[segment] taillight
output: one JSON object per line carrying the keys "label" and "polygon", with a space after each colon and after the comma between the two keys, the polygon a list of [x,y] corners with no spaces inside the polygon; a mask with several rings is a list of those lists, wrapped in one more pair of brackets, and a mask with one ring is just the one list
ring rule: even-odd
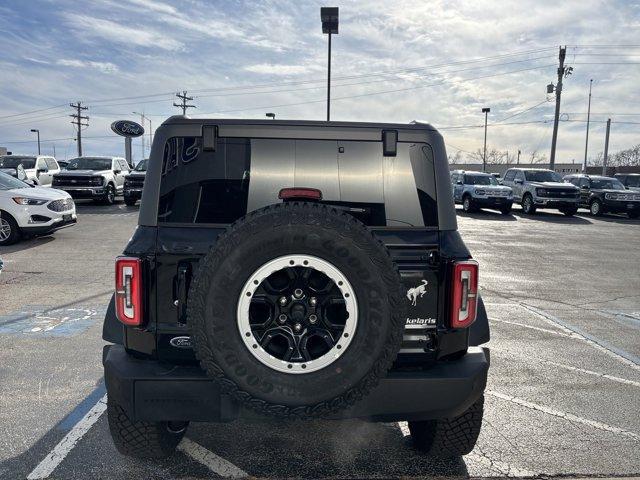
{"label": "taillight", "polygon": [[138,326],[142,325],[143,321],[142,290],[142,276],[141,259],[132,257],[116,257],[115,283],[116,291],[115,290],[116,315],[121,322],[127,325]]}
{"label": "taillight", "polygon": [[471,260],[466,260],[453,263],[452,287],[451,308],[451,328],[466,328],[476,320],[478,288],[478,262]]}

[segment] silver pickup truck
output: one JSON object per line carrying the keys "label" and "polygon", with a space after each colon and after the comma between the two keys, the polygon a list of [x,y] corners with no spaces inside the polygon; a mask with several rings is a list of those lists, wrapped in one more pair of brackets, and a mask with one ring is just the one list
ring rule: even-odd
{"label": "silver pickup truck", "polygon": [[507,170],[503,178],[503,184],[512,188],[514,201],[520,203],[525,214],[534,214],[538,208],[556,209],[568,216],[572,216],[577,212],[580,199],[580,192],[578,188],[570,184],[564,183],[562,178],[558,173],[551,170],[530,168],[512,168]]}

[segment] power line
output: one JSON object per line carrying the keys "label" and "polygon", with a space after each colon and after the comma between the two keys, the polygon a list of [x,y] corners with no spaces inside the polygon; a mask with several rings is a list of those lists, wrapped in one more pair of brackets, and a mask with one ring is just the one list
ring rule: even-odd
{"label": "power line", "polygon": [[[555,66],[555,64],[548,64],[539,66],[484,75],[457,80],[453,80],[449,81],[445,80],[434,83],[409,87],[398,89],[379,91],[339,97],[334,97],[333,100],[341,100],[365,97],[392,93],[396,93],[414,90],[447,84],[452,84],[461,83],[473,80],[488,78],[515,73],[540,69]],[[212,112],[201,113],[198,115],[206,115],[230,113],[237,112],[294,106],[318,103],[323,103],[327,100],[323,99],[275,105],[270,105],[228,110],[223,110]]]}

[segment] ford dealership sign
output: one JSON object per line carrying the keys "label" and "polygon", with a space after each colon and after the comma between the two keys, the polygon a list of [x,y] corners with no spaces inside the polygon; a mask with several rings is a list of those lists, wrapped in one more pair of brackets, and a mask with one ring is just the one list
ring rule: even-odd
{"label": "ford dealership sign", "polygon": [[111,123],[111,129],[117,134],[126,137],[138,137],[144,134],[144,128],[139,124],[135,122],[127,120],[121,120]]}

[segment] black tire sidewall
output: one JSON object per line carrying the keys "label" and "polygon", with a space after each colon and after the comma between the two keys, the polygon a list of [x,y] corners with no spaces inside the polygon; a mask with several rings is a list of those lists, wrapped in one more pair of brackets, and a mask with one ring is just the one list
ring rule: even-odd
{"label": "black tire sidewall", "polygon": [[[522,203],[522,208],[525,214],[533,214],[535,211],[535,207],[533,203],[533,199],[531,195],[530,194],[526,194],[523,198]],[[529,207],[527,207],[527,199],[529,202]]]}
{"label": "black tire sidewall", "polygon": [[471,212],[473,207],[471,197],[468,195],[467,195],[463,197],[462,205],[463,203],[463,211],[467,212]]}
{"label": "black tire sidewall", "polygon": [[11,230],[10,236],[5,240],[0,242],[0,246],[6,246],[11,245],[19,241],[21,237],[21,233],[18,225],[14,218],[9,214],[5,212],[0,212],[0,216],[9,223]]}
{"label": "black tire sidewall", "polygon": [[[194,294],[189,296],[188,312],[189,320],[194,326],[194,346],[203,366],[226,390],[257,409],[291,414],[293,409],[302,409],[307,416],[344,408],[366,393],[388,369],[396,355],[402,336],[404,313],[398,273],[385,252],[370,238],[367,243],[365,235],[370,234],[346,222],[340,234],[326,223],[336,219],[310,216],[306,219],[291,218],[291,223],[278,226],[269,225],[276,217],[265,215],[245,224],[223,239],[203,262],[203,269],[194,286]],[[358,305],[358,324],[349,345],[337,360],[318,371],[301,374],[279,372],[261,363],[246,347],[237,324],[237,304],[244,286],[250,275],[267,262],[287,254],[303,254],[318,257],[334,265],[351,283]],[[299,210],[291,210],[292,217],[298,214]]]}
{"label": "black tire sidewall", "polygon": [[[601,200],[596,199],[592,201],[590,205],[590,213],[595,216],[598,216],[602,215],[602,202],[599,201]],[[593,211],[593,208],[595,204],[598,204],[599,206],[598,211],[596,212]]]}

